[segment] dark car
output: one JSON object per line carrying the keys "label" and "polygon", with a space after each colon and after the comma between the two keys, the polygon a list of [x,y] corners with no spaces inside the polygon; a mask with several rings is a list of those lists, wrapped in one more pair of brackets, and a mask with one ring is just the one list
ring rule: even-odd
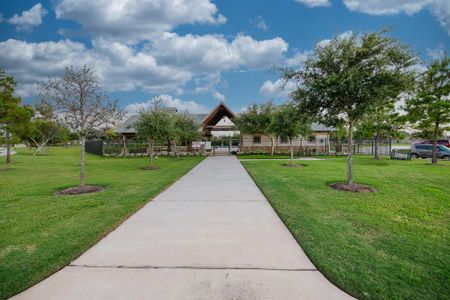
{"label": "dark car", "polygon": [[[430,158],[432,157],[432,153],[433,145],[431,144],[423,144],[419,143],[421,144],[416,144],[412,145],[411,150],[411,158]],[[438,158],[446,159],[450,159],[450,149],[446,147],[443,145],[437,145],[436,148],[436,154]]]}
{"label": "dark car", "polygon": [[[450,140],[444,139],[440,139],[442,140],[437,140],[437,145],[442,145],[448,148],[450,148]],[[433,141],[431,140],[427,140],[420,143],[421,144],[433,144]]]}

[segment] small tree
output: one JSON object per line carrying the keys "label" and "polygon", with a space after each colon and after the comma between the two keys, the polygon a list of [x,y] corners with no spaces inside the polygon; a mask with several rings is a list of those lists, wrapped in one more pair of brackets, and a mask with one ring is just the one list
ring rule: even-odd
{"label": "small tree", "polygon": [[270,124],[271,124],[274,112],[274,107],[271,101],[263,104],[254,104],[248,107],[246,111],[240,114],[235,118],[234,122],[237,128],[240,130],[241,134],[263,134],[269,137],[271,141],[271,155],[273,155],[275,146],[276,135],[271,129]]}
{"label": "small tree", "polygon": [[374,142],[374,159],[379,160],[379,141],[381,137],[388,138],[397,137],[401,135],[400,130],[402,127],[403,123],[398,111],[395,110],[395,101],[386,101],[385,103],[381,102],[382,105],[378,105],[358,126],[357,135],[368,137],[372,138]]}
{"label": "small tree", "polygon": [[26,131],[23,138],[27,140],[36,146],[36,149],[32,155],[36,155],[41,152],[45,152],[47,144],[66,141],[69,131],[61,122],[54,113],[53,108],[47,103],[38,103],[35,108],[36,113],[30,124],[29,130]]}
{"label": "small tree", "polygon": [[168,112],[156,107],[149,111],[142,111],[138,120],[134,125],[136,131],[139,138],[147,141],[149,147],[148,150],[150,158],[150,165],[153,166],[154,150],[155,144],[158,142],[162,142],[167,141],[170,135],[171,126],[171,117]]}
{"label": "small tree", "polygon": [[436,146],[438,135],[447,129],[450,122],[450,57],[447,56],[444,58],[433,62],[426,72],[420,75],[416,96],[407,100],[405,109],[408,113],[409,119],[416,124],[418,129],[421,130],[423,135],[430,133],[433,141],[432,160],[433,165],[437,165],[437,159]]}
{"label": "small tree", "polygon": [[23,106],[20,105],[21,100],[19,97],[15,97],[14,94],[16,83],[13,77],[6,75],[4,71],[0,68],[0,132],[4,134],[4,138],[7,150],[6,155],[6,163],[11,163],[10,152],[11,154],[12,135],[21,136],[28,128],[29,122],[33,113],[33,111],[31,107],[27,105]]}
{"label": "small tree", "polygon": [[320,122],[329,125],[345,124],[348,136],[348,152],[347,185],[353,185],[353,166],[352,162],[353,150],[353,134],[355,126],[371,113],[380,101],[389,98],[395,98],[409,87],[414,75],[410,68],[416,61],[410,50],[405,46],[395,39],[384,36],[384,32],[364,34],[360,39],[354,34],[349,37],[336,37],[326,45],[317,46],[312,56],[304,63],[304,69],[299,71],[287,70],[284,74],[284,80],[290,80],[299,81],[299,88],[290,94],[293,99],[301,109],[310,113]]}
{"label": "small tree", "polygon": [[114,120],[122,118],[123,114],[122,110],[117,106],[117,101],[110,101],[103,91],[100,87],[98,79],[90,68],[86,66],[80,68],[70,67],[66,67],[62,78],[51,78],[46,82],[40,84],[40,93],[39,97],[42,103],[52,106],[57,114],[59,114],[64,123],[73,131],[78,134],[82,144],[80,164],[80,187],[85,187],[85,146],[86,138],[91,132],[96,130],[106,123],[110,123]]}
{"label": "small tree", "polygon": [[281,107],[275,111],[272,121],[270,125],[270,131],[274,132],[277,137],[283,137],[288,138],[290,149],[291,165],[294,165],[293,150],[292,140],[300,136],[303,137],[308,136],[312,133],[311,126],[311,119],[304,114],[300,114],[292,105],[288,104]]}
{"label": "small tree", "polygon": [[179,152],[177,146],[182,143],[187,143],[192,141],[200,137],[199,126],[195,119],[191,116],[185,113],[181,114],[173,114],[171,118],[170,141],[171,139],[172,148],[178,159],[179,157]]}

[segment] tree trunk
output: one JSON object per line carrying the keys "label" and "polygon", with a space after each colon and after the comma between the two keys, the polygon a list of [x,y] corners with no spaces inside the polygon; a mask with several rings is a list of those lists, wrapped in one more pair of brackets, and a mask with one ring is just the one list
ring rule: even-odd
{"label": "tree trunk", "polygon": [[128,155],[129,153],[127,146],[126,139],[127,138],[123,135],[122,137],[124,150],[124,156]]}
{"label": "tree trunk", "polygon": [[289,138],[290,150],[291,165],[294,165],[293,153],[292,140],[293,139]]}
{"label": "tree trunk", "polygon": [[86,139],[85,137],[81,137],[81,144],[82,148],[81,151],[80,170],[80,187],[84,187],[85,185],[85,149]]}
{"label": "tree trunk", "polygon": [[10,163],[11,161],[10,155],[12,154],[10,154],[11,150],[11,147],[10,134],[8,130],[6,130],[6,149],[7,147],[6,156],[6,163]]}
{"label": "tree trunk", "polygon": [[150,158],[150,163],[151,167],[153,164],[153,157],[154,153],[153,153],[154,151],[153,146],[153,142],[151,141],[149,142]]}
{"label": "tree trunk", "polygon": [[353,185],[353,171],[352,166],[353,146],[353,127],[352,123],[349,123],[349,126],[348,131],[349,129],[348,136],[348,152],[347,171],[347,184],[351,185],[352,183]]}
{"label": "tree trunk", "polygon": [[378,135],[375,135],[374,140],[374,159],[379,160],[380,158],[379,159],[378,146]]}
{"label": "tree trunk", "polygon": [[275,155],[274,154],[275,144],[275,139],[273,136],[271,139],[271,156]]}
{"label": "tree trunk", "polygon": [[437,148],[436,150],[437,143],[437,139],[439,124],[437,123],[436,122],[433,134],[433,138],[432,155],[432,165],[437,165]]}

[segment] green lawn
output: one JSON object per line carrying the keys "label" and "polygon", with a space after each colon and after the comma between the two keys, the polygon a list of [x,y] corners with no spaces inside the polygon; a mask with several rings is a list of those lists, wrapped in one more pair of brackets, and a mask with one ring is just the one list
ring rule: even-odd
{"label": "green lawn", "polygon": [[356,182],[375,186],[379,192],[360,194],[341,192],[329,188],[328,184],[346,179],[346,158],[332,158],[321,161],[307,161],[305,168],[291,168],[282,166],[280,161],[248,161],[242,162],[299,243],[320,271],[335,284],[353,296],[364,299],[448,299],[450,292],[450,161],[439,161],[440,166],[432,167],[429,160],[397,161],[385,159],[378,162],[368,156],[355,158],[354,170]]}
{"label": "green lawn", "polygon": [[[202,157],[184,157],[178,161],[173,158],[159,158],[156,163],[161,169],[154,171],[145,171],[138,168],[148,164],[149,158],[104,158],[87,155],[87,184],[103,185],[107,188],[103,192],[78,196],[54,196],[54,191],[78,184],[79,160],[79,148],[61,149],[50,149],[50,155],[33,157],[30,152],[23,150],[12,157],[11,171],[0,171],[0,299],[7,298],[38,282],[68,264],[152,198],[202,160]],[[6,164],[2,162],[0,168],[5,168]]]}

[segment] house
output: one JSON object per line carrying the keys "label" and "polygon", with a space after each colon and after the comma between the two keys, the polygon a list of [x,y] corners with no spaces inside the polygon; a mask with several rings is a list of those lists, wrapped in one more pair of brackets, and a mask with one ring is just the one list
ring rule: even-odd
{"label": "house", "polygon": [[[215,135],[231,135],[238,132],[233,123],[236,114],[222,102],[207,114],[190,114],[200,124],[203,140],[208,141]],[[308,137],[300,137],[293,140],[294,151],[301,151],[315,153],[329,153],[329,147],[330,133],[333,129],[317,123],[312,123],[312,135]],[[271,141],[269,137],[261,134],[244,134],[240,136],[240,152],[247,153],[269,153],[271,150]],[[136,131],[133,127],[133,123],[137,122],[139,115],[132,115],[122,124],[116,127],[115,131],[125,139],[134,139],[136,136]],[[288,139],[283,138],[278,138],[275,143],[275,153],[287,153],[290,151]],[[177,113],[176,108],[166,108],[171,111]]]}

